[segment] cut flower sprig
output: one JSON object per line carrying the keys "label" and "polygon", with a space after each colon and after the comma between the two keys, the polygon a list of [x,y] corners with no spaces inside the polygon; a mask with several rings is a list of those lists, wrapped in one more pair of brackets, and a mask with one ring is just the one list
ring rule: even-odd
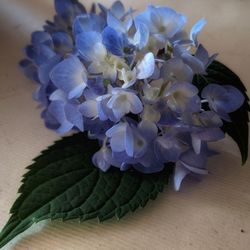
{"label": "cut flower sprig", "polygon": [[93,7],[89,13],[79,2],[72,0],[55,0],[56,14],[53,22],[47,22],[43,30],[32,33],[31,42],[25,49],[27,59],[22,60],[20,64],[25,74],[38,83],[38,88],[33,97],[43,106],[42,117],[47,127],[54,130],[60,134],[64,134],[72,130],[87,131],[90,138],[99,140],[101,147],[92,157],[94,165],[104,171],[113,166],[125,171],[131,168],[144,173],[160,172],[169,163],[175,163],[173,181],[175,189],[179,190],[183,178],[188,174],[207,175],[206,161],[213,153],[208,147],[208,142],[222,140],[225,135],[221,128],[224,121],[230,122],[230,113],[240,108],[244,101],[244,96],[238,89],[230,85],[219,85],[215,82],[207,82],[205,87],[201,89],[193,83],[194,76],[205,76],[207,68],[218,54],[210,56],[204,46],[198,42],[198,35],[206,23],[203,18],[196,23],[189,32],[183,30],[188,18],[170,8],[150,5],[141,13],[132,9],[126,10],[121,1],[116,1],[109,9],[99,3],[99,11]]}

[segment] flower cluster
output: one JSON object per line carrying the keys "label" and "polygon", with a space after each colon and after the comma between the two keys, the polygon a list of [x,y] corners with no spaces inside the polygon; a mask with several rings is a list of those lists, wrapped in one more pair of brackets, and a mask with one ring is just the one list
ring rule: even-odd
{"label": "flower cluster", "polygon": [[31,44],[24,49],[28,58],[21,61],[20,65],[27,76],[36,81],[40,85],[33,97],[43,105],[42,117],[47,127],[63,134],[73,129],[88,132],[90,138],[99,139],[101,149],[93,155],[93,163],[105,172],[112,166],[125,170],[132,167],[137,170],[146,173],[160,172],[168,163],[175,163],[174,186],[178,190],[183,178],[190,173],[203,175],[207,173],[206,160],[212,153],[208,148],[207,143],[225,138],[221,127],[224,121],[230,121],[229,113],[235,111],[243,104],[244,98],[240,91],[230,85],[223,86],[210,82],[201,92],[192,82],[194,75],[206,75],[206,69],[214,59],[216,55],[209,56],[208,52],[197,40],[198,34],[206,23],[204,19],[198,20],[189,33],[184,30],[187,18],[171,8],[149,5],[144,12],[138,13],[132,9],[126,11],[121,1],[116,1],[109,9],[99,3],[99,11],[94,4],[89,13],[77,0],[55,0],[56,15],[53,22],[47,21],[43,31],[37,31],[32,34]]}

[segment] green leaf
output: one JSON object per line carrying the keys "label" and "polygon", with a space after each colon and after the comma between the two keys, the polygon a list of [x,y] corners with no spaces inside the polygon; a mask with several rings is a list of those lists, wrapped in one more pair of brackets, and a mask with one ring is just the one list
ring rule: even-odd
{"label": "green leaf", "polygon": [[0,235],[0,248],[6,244],[16,236],[26,230],[34,223],[47,219],[61,219],[65,220],[74,219],[78,219],[82,221],[98,217],[101,222],[114,216],[119,219],[130,211],[134,211],[140,207],[144,207],[150,199],[155,199],[158,193],[162,191],[168,179],[173,167],[170,166],[160,173],[147,175],[133,171],[122,172],[115,168],[110,169],[108,172],[104,173],[92,165],[91,158],[94,152],[98,151],[98,145],[96,141],[89,140],[85,134],[81,133],[62,139],[46,150],[38,157],[34,161],[32,165],[28,167],[29,171],[23,176],[23,183],[19,191],[20,195],[11,209],[11,217],[2,231]]}
{"label": "green leaf", "polygon": [[[231,85],[237,88],[242,92],[245,97],[245,101],[241,108],[234,112],[229,114],[232,122],[223,121],[223,128],[222,126],[223,131],[229,135],[237,144],[241,153],[242,160],[242,164],[246,163],[248,156],[248,142],[249,134],[248,121],[249,123],[248,113],[250,110],[249,99],[246,93],[246,89],[244,85],[238,76],[227,67],[223,64],[215,60],[207,69],[207,75],[196,75],[193,82],[198,88],[201,91],[207,84],[212,83],[216,83],[222,85]],[[203,108],[208,109],[208,106]]]}

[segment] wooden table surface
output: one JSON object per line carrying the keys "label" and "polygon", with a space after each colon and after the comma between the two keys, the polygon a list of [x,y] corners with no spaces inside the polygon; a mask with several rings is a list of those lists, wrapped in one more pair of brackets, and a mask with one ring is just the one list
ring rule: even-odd
{"label": "wooden table surface", "polygon": [[[4,249],[57,250],[99,249],[104,250],[140,250],[212,250],[216,249],[225,250],[250,250],[250,162],[241,168],[238,149],[231,140],[227,138],[217,146],[224,153],[209,160],[209,169],[211,173],[200,183],[190,179],[184,181],[181,191],[177,193],[171,190],[167,190],[159,196],[157,200],[148,204],[146,208],[135,213],[130,214],[120,221],[114,219],[101,224],[94,220],[81,224],[74,222],[45,222],[37,224],[16,240],[7,245]],[[60,136],[46,129],[40,117],[40,111],[31,97],[35,85],[25,78],[17,67],[17,63],[22,57],[22,48],[29,42],[31,31],[41,29],[45,19],[51,19],[53,11],[53,0],[0,0],[0,146],[0,229],[7,222],[10,207],[16,198],[21,177],[25,172],[25,168],[38,153]],[[220,61],[225,63],[241,76],[248,89],[250,88],[250,0],[167,0],[157,1],[151,0],[153,4],[170,6],[187,15],[189,19],[188,28],[201,17],[206,17],[208,23],[201,35],[200,40],[211,53],[218,52]],[[150,2],[142,0],[126,0],[126,5],[141,10]],[[102,1],[103,4],[110,5],[112,1]],[[90,5],[91,1],[85,1],[86,6]]]}

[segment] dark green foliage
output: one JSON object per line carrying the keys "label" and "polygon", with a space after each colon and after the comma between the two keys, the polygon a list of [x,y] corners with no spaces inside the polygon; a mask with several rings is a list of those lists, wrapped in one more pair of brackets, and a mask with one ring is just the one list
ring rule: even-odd
{"label": "dark green foliage", "polygon": [[61,219],[65,220],[74,219],[79,219],[82,221],[94,218],[99,218],[100,222],[115,216],[119,219],[130,211],[134,211],[140,207],[144,207],[150,199],[155,199],[158,193],[162,191],[171,171],[171,167],[160,173],[147,175],[132,171],[122,172],[118,169],[112,168],[108,172],[104,173],[92,165],[91,158],[93,154],[98,148],[97,142],[89,139],[82,133],[78,133],[70,137],[66,137],[56,143],[35,159],[33,164],[27,168],[30,170],[24,175],[22,187],[18,190],[21,194],[11,209],[11,217],[2,231],[0,235],[0,247],[2,247],[16,236],[24,231],[34,223],[38,222],[45,219]]}

